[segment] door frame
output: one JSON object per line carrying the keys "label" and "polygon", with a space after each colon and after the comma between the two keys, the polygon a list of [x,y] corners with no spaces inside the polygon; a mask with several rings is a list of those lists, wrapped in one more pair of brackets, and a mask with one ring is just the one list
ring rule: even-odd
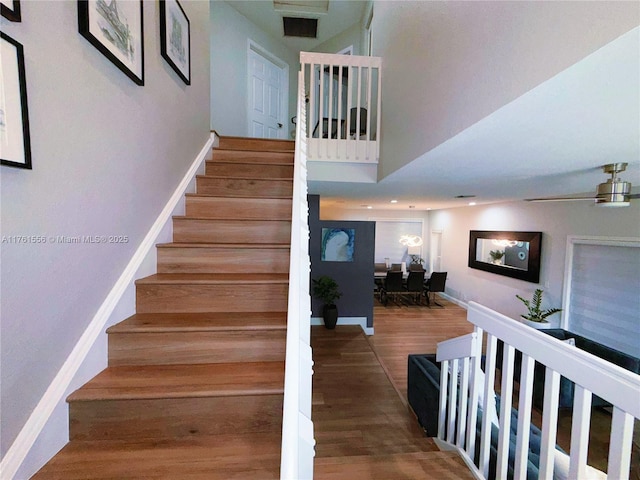
{"label": "door frame", "polygon": [[261,46],[252,40],[248,38],[247,49],[247,60],[246,62],[247,70],[246,74],[247,80],[245,109],[247,121],[247,136],[251,136],[252,129],[251,118],[251,106],[250,101],[251,89],[251,52],[258,54],[281,69],[283,77],[282,81],[283,91],[280,108],[281,109],[279,122],[283,124],[278,138],[286,139],[289,131],[288,113],[289,103],[289,67],[288,63],[284,61]]}

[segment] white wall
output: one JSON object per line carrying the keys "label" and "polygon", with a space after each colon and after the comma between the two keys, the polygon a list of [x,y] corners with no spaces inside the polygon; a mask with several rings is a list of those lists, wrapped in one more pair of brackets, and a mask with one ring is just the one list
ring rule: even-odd
{"label": "white wall", "polygon": [[[384,58],[384,74],[382,88],[381,178],[385,176],[430,150],[578,61],[638,25],[640,10],[639,2],[541,2],[536,0],[516,2],[493,1],[467,2],[406,1],[400,2],[376,1],[374,5],[373,30],[373,55]],[[495,38],[503,38],[502,43],[496,43]]]}
{"label": "white wall", "polygon": [[[515,319],[524,312],[522,303],[515,298],[516,293],[528,298],[536,288],[544,288],[544,307],[561,307],[567,236],[575,235],[630,237],[640,237],[640,205],[636,204],[626,208],[608,208],[596,207],[590,202],[533,203],[514,202],[484,206],[466,207],[434,211],[430,215],[430,229],[442,231],[442,270],[448,271],[447,293],[463,301],[476,301]],[[473,269],[467,268],[469,230],[496,230],[543,231],[540,285]],[[560,320],[560,314],[549,319],[557,324]]]}
{"label": "white wall", "polygon": [[336,53],[352,45],[354,47],[353,51],[353,55],[361,55],[365,54],[361,51],[362,33],[362,29],[360,24],[356,24],[337,35],[319,45],[312,50],[313,52],[330,53]]}
{"label": "white wall", "polygon": [[[153,223],[209,137],[209,2],[181,0],[191,26],[191,85],[187,87],[160,55],[158,2],[144,2],[145,87],[137,86],[78,33],[77,1],[22,1],[22,23],[2,22],[2,30],[24,45],[32,148],[33,171],[1,167],[2,235],[66,235],[116,235],[129,237],[127,243],[109,244],[2,244],[1,295],[1,451],[4,455]],[[54,419],[62,429],[67,411],[57,408]],[[135,298],[129,290],[123,312],[131,309]],[[104,358],[104,342],[96,347]],[[54,441],[61,441],[58,430]]]}
{"label": "white wall", "polygon": [[[293,52],[283,44],[266,33],[223,0],[211,0],[210,21],[211,25],[211,127],[221,135],[248,136],[247,103],[247,47],[249,39],[256,43],[289,65],[289,105],[285,130],[289,132],[296,127],[289,121],[296,111],[297,73],[299,69],[299,52]],[[288,132],[286,137],[290,139]]]}

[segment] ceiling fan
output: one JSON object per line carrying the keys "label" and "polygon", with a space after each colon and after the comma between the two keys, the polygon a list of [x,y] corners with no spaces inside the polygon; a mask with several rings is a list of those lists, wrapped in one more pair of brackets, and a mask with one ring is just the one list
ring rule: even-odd
{"label": "ceiling fan", "polygon": [[593,200],[597,206],[618,207],[630,206],[630,199],[636,199],[640,198],[640,194],[631,194],[631,183],[618,178],[617,174],[624,171],[628,164],[626,163],[613,163],[602,166],[603,172],[612,176],[607,181],[598,185],[595,197],[555,197],[543,198],[525,199],[525,201],[532,202],[576,201],[581,200]]}

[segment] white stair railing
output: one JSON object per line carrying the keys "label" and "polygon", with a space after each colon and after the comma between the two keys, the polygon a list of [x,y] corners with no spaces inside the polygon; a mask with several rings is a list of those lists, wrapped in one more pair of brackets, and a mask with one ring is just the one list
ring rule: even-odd
{"label": "white stair railing", "polygon": [[286,356],[281,461],[280,479],[286,480],[311,480],[313,476],[313,462],[315,444],[313,426],[311,419],[312,371],[312,356],[310,344],[311,299],[309,293],[310,269],[307,188],[307,155],[306,116],[304,98],[304,83],[300,72],[297,115],[293,194],[289,280],[287,332],[286,339]]}
{"label": "white stair railing", "polygon": [[304,52],[300,52],[300,59],[309,113],[307,119],[308,157],[309,161],[321,161],[377,164],[379,156],[381,97],[381,57],[375,57]]}
{"label": "white stair railing", "polygon": [[[634,419],[640,418],[640,376],[577,348],[569,345],[476,303],[469,302],[468,319],[475,327],[474,333],[438,344],[437,359],[441,365],[438,441],[457,448],[479,478],[488,478],[491,441],[491,421],[489,413],[482,416],[478,461],[473,465],[476,448],[476,435],[480,388],[484,389],[481,410],[488,413],[494,389],[497,344],[498,340],[504,341],[503,360],[501,372],[499,427],[495,478],[507,478],[515,351],[522,352],[519,388],[515,461],[513,467],[514,479],[526,479],[533,392],[533,377],[535,361],[543,364],[545,368],[542,432],[538,478],[551,480],[553,476],[558,414],[560,375],[575,383],[568,479],[587,478],[587,459],[592,395],[598,395],[613,405],[613,411],[608,458],[607,479],[629,479]],[[482,376],[480,362],[485,331],[487,335],[486,342],[484,385],[480,385],[476,380]]]}

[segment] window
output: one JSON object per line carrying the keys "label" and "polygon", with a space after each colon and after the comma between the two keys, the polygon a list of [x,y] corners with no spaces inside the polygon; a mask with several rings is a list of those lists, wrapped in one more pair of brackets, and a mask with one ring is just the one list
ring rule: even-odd
{"label": "window", "polygon": [[640,239],[601,239],[590,237],[569,237],[568,242],[563,320],[564,328],[571,331],[633,356],[640,357],[640,293]]}

